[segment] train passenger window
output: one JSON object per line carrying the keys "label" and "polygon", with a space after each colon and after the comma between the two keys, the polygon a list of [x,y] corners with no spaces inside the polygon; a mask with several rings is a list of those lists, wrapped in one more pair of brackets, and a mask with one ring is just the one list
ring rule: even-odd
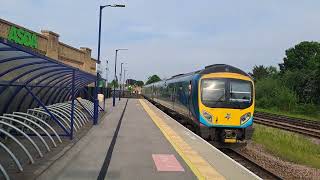
{"label": "train passenger window", "polygon": [[251,83],[246,81],[231,81],[230,84],[230,101],[239,102],[246,102],[250,103],[251,101]]}
{"label": "train passenger window", "polygon": [[225,101],[226,97],[225,86],[225,81],[223,80],[205,79],[203,80],[202,81],[201,87],[202,95],[202,101],[206,102],[210,102]]}

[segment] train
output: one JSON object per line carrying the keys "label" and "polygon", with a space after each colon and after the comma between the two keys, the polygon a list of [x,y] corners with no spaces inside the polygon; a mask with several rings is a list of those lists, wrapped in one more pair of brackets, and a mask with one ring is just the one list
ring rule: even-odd
{"label": "train", "polygon": [[252,137],[253,129],[255,98],[254,82],[252,77],[245,72],[233,66],[225,64],[215,64],[207,66],[203,69],[189,73],[175,75],[168,79],[163,80],[143,86],[141,92],[144,97],[162,109],[177,117],[182,124],[187,126],[203,138],[209,141],[225,144],[238,144],[245,143]]}

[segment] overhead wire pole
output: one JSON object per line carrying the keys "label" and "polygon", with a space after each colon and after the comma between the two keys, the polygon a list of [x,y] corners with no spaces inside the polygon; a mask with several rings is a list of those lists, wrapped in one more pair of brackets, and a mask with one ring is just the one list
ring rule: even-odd
{"label": "overhead wire pole", "polygon": [[[99,10],[99,27],[98,44],[98,50],[97,67],[97,78],[95,83],[94,96],[94,124],[97,124],[98,118],[98,107],[99,103],[98,98],[98,85],[99,77],[100,77],[98,69],[100,64],[100,54],[101,36],[101,28],[102,12],[103,8],[108,7],[125,7],[125,5],[121,5],[115,4],[113,5],[108,5],[100,6]],[[105,108],[105,105],[104,106]]]}
{"label": "overhead wire pole", "polygon": [[115,55],[115,62],[114,71],[115,69],[114,77],[113,92],[113,106],[115,106],[115,101],[116,99],[115,94],[116,92],[115,87],[117,80],[117,76],[116,72],[117,68],[117,57],[118,51],[123,50],[129,50],[127,49],[116,49],[115,52],[116,50]]}

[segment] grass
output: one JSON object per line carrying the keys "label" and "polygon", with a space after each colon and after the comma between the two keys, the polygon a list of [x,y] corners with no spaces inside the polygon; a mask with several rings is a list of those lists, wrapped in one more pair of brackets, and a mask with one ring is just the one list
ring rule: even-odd
{"label": "grass", "polygon": [[255,110],[259,112],[263,112],[270,113],[274,114],[287,116],[290,117],[303,119],[315,121],[320,121],[320,115],[313,116],[309,116],[302,114],[288,112],[280,111],[275,110],[271,109],[257,108],[256,106]]}
{"label": "grass", "polygon": [[258,144],[260,144],[269,152],[285,160],[293,162],[299,164],[301,164],[320,169],[320,145],[314,143],[309,139],[300,135],[282,130],[255,124],[255,130],[253,136],[253,141]]}

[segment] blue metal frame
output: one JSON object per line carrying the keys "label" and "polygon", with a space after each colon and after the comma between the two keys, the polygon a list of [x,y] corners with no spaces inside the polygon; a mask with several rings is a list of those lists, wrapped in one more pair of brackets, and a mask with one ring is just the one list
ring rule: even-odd
{"label": "blue metal frame", "polygon": [[[0,43],[8,47],[0,48],[0,52],[10,52],[5,59],[0,59],[0,65],[9,62],[11,67],[0,73],[0,78],[1,78],[11,73],[10,76],[14,76],[8,81],[0,81],[0,96],[10,87],[16,87],[11,95],[4,98],[3,107],[1,112],[4,113],[8,111],[11,101],[19,104],[16,109],[20,111],[22,102],[24,102],[28,94],[32,95],[28,108],[32,107],[34,101],[47,112],[54,121],[61,127],[65,134],[61,136],[69,136],[72,140],[74,131],[73,127],[74,121],[74,112],[76,96],[84,87],[93,82],[97,85],[98,78],[94,75],[81,71],[78,69],[71,66],[45,56],[22,46],[6,40],[7,39],[0,38]],[[66,99],[70,99],[71,97],[70,131],[64,127],[61,123],[46,107],[47,103],[60,102]],[[95,106],[94,124],[97,124],[98,112],[98,106]],[[16,96],[22,94],[21,95],[20,103],[16,101],[13,101]],[[47,98],[45,104],[43,100],[44,97],[49,95],[50,98]],[[31,68],[24,71],[18,71],[26,67]],[[28,92],[24,92],[20,93],[23,88]],[[18,63],[12,63],[14,61],[21,61]],[[34,91],[33,93],[34,88],[41,88]],[[42,94],[45,88],[47,88],[44,94]],[[95,91],[95,97],[97,96],[97,91]],[[30,61],[26,61],[26,59],[31,59]],[[50,100],[54,97],[57,97],[53,100]],[[21,78],[23,78],[23,82],[21,82]],[[95,104],[97,99],[95,98]],[[83,105],[79,102],[82,107]]]}
{"label": "blue metal frame", "polygon": [[[0,95],[13,83],[17,80],[36,71],[48,68],[60,67],[60,65],[51,65],[49,66],[41,67],[30,70],[19,75],[10,81],[8,86],[2,87],[0,90]],[[42,73],[45,74],[49,72],[44,72],[46,73]],[[39,77],[38,75],[37,77]]]}
{"label": "blue metal frame", "polygon": [[[86,90],[88,89],[84,89],[85,91],[93,101],[94,99],[95,98],[91,96],[91,94]],[[98,107],[103,111],[105,110],[98,104]]]}
{"label": "blue metal frame", "polygon": [[32,91],[26,86],[23,87],[30,93],[31,96],[32,94],[33,98],[35,98],[39,105],[40,106],[45,109],[45,110],[50,116],[63,130],[66,134],[70,136],[70,134],[66,128],[65,130],[65,128],[57,118],[51,113],[41,101],[38,97],[34,95]]}
{"label": "blue metal frame", "polygon": [[[58,89],[54,89],[50,88],[50,90],[49,88],[45,94],[47,94],[49,91],[50,95],[47,97],[50,97],[46,100],[46,104],[52,104],[55,102],[49,101],[53,98],[52,94],[56,94],[56,92],[60,89],[56,88]],[[65,85],[70,83],[70,82],[72,83],[73,78],[72,76],[67,78],[66,78],[62,81],[56,83],[56,85],[58,84],[62,86],[66,86]],[[62,91],[58,92],[58,93],[56,97],[59,98],[59,102],[58,100],[59,103],[61,98],[60,96],[63,91]],[[50,91],[51,89],[51,93]]]}
{"label": "blue metal frame", "polygon": [[[60,102],[67,101],[69,96],[70,96],[71,92],[71,89],[65,89],[59,98],[57,102]],[[77,82],[76,86],[78,87],[76,90],[77,93],[78,89],[84,87],[82,86],[86,86],[82,83],[80,82]]]}
{"label": "blue metal frame", "polygon": [[[53,79],[52,80],[47,82],[45,85],[45,87],[49,87],[49,84],[54,81],[59,81],[59,78],[63,77],[69,74],[66,74],[66,72],[70,72],[70,70],[65,70],[61,72],[61,71],[55,73],[42,79],[42,80],[35,84],[37,85],[46,80],[50,78],[51,78]],[[37,97],[43,89],[43,88],[39,89],[35,94]],[[28,93],[26,93],[23,97],[21,101],[22,102],[24,102],[25,98],[26,98]],[[28,107],[30,108],[34,101],[34,99],[32,99],[32,102],[31,100]],[[20,112],[21,106],[21,104],[23,103],[20,103],[18,108],[17,108]],[[59,75],[61,76],[56,77],[54,76]],[[42,99],[43,99],[43,95],[42,97],[39,98]],[[52,78],[53,76],[55,78]],[[33,88],[34,87],[30,88],[33,89]],[[53,87],[55,86],[50,86]],[[61,86],[56,86],[59,87]]]}
{"label": "blue metal frame", "polygon": [[[4,105],[4,109],[1,111],[2,113],[6,112],[9,106],[10,102],[12,102],[13,98],[20,92],[23,87],[24,86],[21,86],[17,88],[16,89],[15,91],[8,100],[5,106]],[[26,86],[27,85],[35,79],[36,79],[41,76],[48,73],[57,71],[57,69],[53,70],[45,72],[38,74],[37,74],[33,77],[31,78],[27,81],[26,81],[24,85]],[[60,68],[61,70],[65,68]],[[1,91],[0,94],[2,93]]]}
{"label": "blue metal frame", "polygon": [[[72,76],[70,80],[70,78],[66,78],[62,83],[61,81],[61,85],[64,85],[69,83],[72,82]],[[60,91],[58,95],[58,97],[60,97],[58,101],[55,102],[62,102],[60,101],[61,99],[60,95],[66,91],[67,89],[64,90],[64,91]],[[51,98],[47,100],[46,103],[47,104],[51,104],[54,102],[48,103],[51,101],[49,101]],[[82,77],[77,77],[76,80],[80,80],[84,78]],[[56,89],[52,91],[51,94],[56,94],[54,93],[58,90]],[[79,81],[77,83],[81,82],[83,81]]]}

